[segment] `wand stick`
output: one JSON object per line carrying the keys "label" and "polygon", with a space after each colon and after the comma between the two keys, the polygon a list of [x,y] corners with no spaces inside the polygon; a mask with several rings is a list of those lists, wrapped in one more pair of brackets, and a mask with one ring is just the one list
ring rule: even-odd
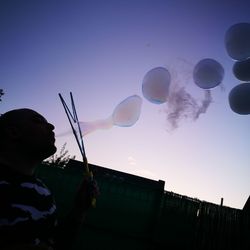
{"label": "wand stick", "polygon": [[[63,98],[61,94],[59,92],[59,96],[63,106],[68,119],[70,124],[77,143],[81,153],[86,172],[88,177],[90,177],[93,182],[93,175],[92,171],[89,170],[88,162],[86,156],[85,150],[84,147],[83,138],[79,122],[75,106],[72,92],[70,92],[71,105],[72,109],[72,114],[71,112]],[[96,199],[94,196],[91,201],[92,208],[96,206]],[[72,121],[77,124],[77,125],[79,136],[78,135],[76,130],[74,126],[73,125]],[[80,140],[79,138],[80,136]]]}
{"label": "wand stick", "polygon": [[[80,152],[82,156],[83,161],[85,164],[87,173],[90,173],[88,165],[85,151],[84,146],[81,129],[80,126],[76,110],[75,106],[72,92],[70,92],[71,104],[72,110],[72,114],[71,112],[63,98],[61,94],[59,92],[59,97],[61,101],[68,119],[72,129],[74,135],[79,148]],[[77,124],[78,132],[79,133],[79,137],[78,138],[77,132],[74,126],[73,127],[73,122]],[[79,138],[80,136],[80,140]]]}

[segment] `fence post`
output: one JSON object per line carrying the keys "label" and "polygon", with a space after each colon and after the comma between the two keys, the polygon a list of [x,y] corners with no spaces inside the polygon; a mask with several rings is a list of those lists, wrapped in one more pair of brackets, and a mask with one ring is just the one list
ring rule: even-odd
{"label": "fence post", "polygon": [[161,180],[159,180],[158,183],[159,185],[157,189],[156,190],[155,201],[155,205],[152,211],[153,220],[152,223],[152,229],[151,234],[152,232],[151,244],[150,249],[154,250],[157,249],[157,245],[159,244],[157,236],[158,236],[159,225],[162,213],[164,197],[164,190],[165,182]]}

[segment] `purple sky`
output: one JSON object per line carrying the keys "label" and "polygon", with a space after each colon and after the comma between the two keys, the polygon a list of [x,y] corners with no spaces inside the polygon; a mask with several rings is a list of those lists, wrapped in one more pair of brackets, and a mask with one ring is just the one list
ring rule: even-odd
{"label": "purple sky", "polygon": [[[16,108],[28,107],[37,110],[56,126],[56,134],[68,131],[69,125],[58,96],[59,92],[69,101],[69,91],[73,92],[80,121],[91,121],[109,118],[118,103],[132,95],[140,95],[143,99],[140,118],[134,126],[127,128],[114,126],[109,129],[96,131],[84,137],[87,156],[90,163],[155,179],[161,179],[166,182],[165,189],[185,195],[217,203],[224,197],[224,204],[233,207],[242,208],[250,193],[250,142],[249,138],[250,116],[241,116],[231,111],[228,102],[228,94],[233,87],[239,83],[232,73],[233,60],[227,55],[224,45],[224,36],[227,29],[232,25],[239,22],[250,22],[249,10],[250,6],[249,1],[221,1],[179,0],[165,1],[153,0],[101,1],[8,0],[0,2],[0,87],[6,92],[0,105],[0,113]],[[190,77],[195,64],[203,58],[213,58],[222,64],[225,70],[225,75],[222,85],[211,90],[212,101],[205,114],[201,114],[196,121],[181,120],[178,127],[170,132],[167,118],[168,103],[159,105],[152,104],[143,97],[141,90],[142,79],[149,70],[155,67],[166,67],[173,75],[172,86],[178,84],[184,87],[197,103],[201,103],[204,97],[204,91],[195,86]],[[80,154],[72,135],[57,138],[58,149],[66,142],[70,153],[80,159]]]}

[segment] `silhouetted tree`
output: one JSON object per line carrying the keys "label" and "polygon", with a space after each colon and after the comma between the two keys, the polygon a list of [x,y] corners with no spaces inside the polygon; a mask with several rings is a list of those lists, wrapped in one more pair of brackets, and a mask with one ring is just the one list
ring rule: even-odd
{"label": "silhouetted tree", "polygon": [[2,101],[1,97],[4,95],[3,89],[0,89],[0,101]]}
{"label": "silhouetted tree", "polygon": [[56,167],[65,168],[70,159],[75,159],[76,156],[70,156],[68,150],[66,150],[66,144],[68,143],[64,143],[59,153],[59,155],[57,154],[55,154],[51,156],[43,162],[46,165],[53,166],[51,167]]}

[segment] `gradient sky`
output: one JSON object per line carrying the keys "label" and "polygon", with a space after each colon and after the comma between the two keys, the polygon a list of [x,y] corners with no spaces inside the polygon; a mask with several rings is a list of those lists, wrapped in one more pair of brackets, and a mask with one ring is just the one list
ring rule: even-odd
{"label": "gradient sky", "polygon": [[[86,154],[90,163],[158,180],[164,180],[166,190],[215,203],[220,203],[220,198],[224,197],[224,204],[231,207],[242,208],[250,193],[250,116],[238,115],[231,110],[228,103],[228,92],[240,82],[232,74],[233,60],[227,55],[224,45],[224,36],[227,29],[232,25],[239,22],[250,22],[250,1],[219,0],[215,1],[189,0],[145,0],[69,1],[41,0],[1,0],[0,6],[0,86],[5,93],[0,104],[0,113],[16,108],[26,107],[37,110],[56,126],[55,133],[59,134],[68,130],[69,125],[57,93],[61,93],[69,102],[69,91],[73,92],[79,120],[86,121],[105,119],[111,115],[116,105],[129,96],[136,94],[143,98],[141,117],[134,126],[127,128],[115,126],[107,130],[99,130],[84,137]],[[206,113],[201,115],[196,121],[183,120],[177,129],[169,131],[169,125],[166,119],[167,104],[156,105],[151,103],[144,98],[141,91],[142,80],[147,71],[155,67],[171,68],[179,76],[180,82],[198,102],[203,98],[203,90],[197,88],[189,77],[195,64],[203,58],[213,58],[222,64],[225,70],[225,75],[222,85],[211,90],[213,100]],[[66,142],[70,153],[80,159],[79,149],[72,135],[57,137],[58,150]]]}

